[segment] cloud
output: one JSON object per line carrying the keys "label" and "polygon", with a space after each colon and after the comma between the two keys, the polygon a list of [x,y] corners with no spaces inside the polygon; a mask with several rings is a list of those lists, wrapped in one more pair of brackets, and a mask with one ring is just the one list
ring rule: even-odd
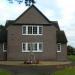
{"label": "cloud", "polygon": [[[75,45],[75,40],[74,42],[75,38],[74,40],[75,36],[75,0],[39,0],[41,1],[36,0],[36,5],[39,9],[40,10],[46,15],[44,16],[46,16],[51,20],[57,20],[60,26],[60,28],[64,30],[68,39],[69,43],[70,44]],[[18,5],[16,1],[14,4],[10,4],[6,1],[8,0],[1,0],[0,3],[0,24],[5,24],[6,20],[10,20],[13,19],[14,20],[15,19],[27,9],[27,8],[24,4]]]}
{"label": "cloud", "polygon": [[64,29],[66,32],[66,34],[70,44],[75,45],[75,41],[73,40],[75,37],[75,0],[56,0],[57,3],[56,3],[59,9],[60,9],[61,19],[60,17],[59,22],[61,29]]}
{"label": "cloud", "polygon": [[51,18],[52,19],[53,18],[55,14],[53,10],[51,9],[45,9],[43,12],[43,13],[46,17],[50,19]]}
{"label": "cloud", "polygon": [[70,25],[73,21],[75,14],[74,15],[75,11],[75,0],[56,0],[57,4],[57,6],[61,9],[60,14],[61,12],[62,19],[59,21],[63,23],[60,24],[65,25]]}
{"label": "cloud", "polygon": [[7,3],[4,1],[0,1],[0,15],[1,13],[0,18],[0,24],[3,23],[1,24],[5,24],[6,20],[16,19],[19,15],[23,13],[23,11],[27,9],[28,8],[24,6],[26,5],[19,5],[15,3],[16,4],[11,4]]}

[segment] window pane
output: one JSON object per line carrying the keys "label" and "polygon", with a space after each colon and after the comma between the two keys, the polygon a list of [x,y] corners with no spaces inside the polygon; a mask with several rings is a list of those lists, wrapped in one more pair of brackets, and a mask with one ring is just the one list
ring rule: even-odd
{"label": "window pane", "polygon": [[27,44],[23,43],[23,48],[24,52],[26,49],[26,45]]}
{"label": "window pane", "polygon": [[34,44],[33,45],[33,50],[37,50],[37,43],[36,43]]}
{"label": "window pane", "polygon": [[23,27],[23,34],[26,34],[26,27]]}
{"label": "window pane", "polygon": [[28,50],[31,50],[31,44],[28,44]]}
{"label": "window pane", "polygon": [[8,44],[4,43],[4,50],[7,50],[7,45]]}
{"label": "window pane", "polygon": [[30,25],[28,28],[28,34],[32,34],[32,27]]}
{"label": "window pane", "polygon": [[31,43],[28,43],[28,50],[31,51],[33,50],[33,47]]}
{"label": "window pane", "polygon": [[57,51],[61,51],[61,44],[59,44],[61,43],[57,44]]}
{"label": "window pane", "polygon": [[33,27],[33,34],[37,34],[37,27]]}
{"label": "window pane", "polygon": [[42,50],[43,48],[43,44],[41,43],[39,43],[39,50]]}
{"label": "window pane", "polygon": [[39,34],[42,34],[43,28],[41,27],[39,27]]}

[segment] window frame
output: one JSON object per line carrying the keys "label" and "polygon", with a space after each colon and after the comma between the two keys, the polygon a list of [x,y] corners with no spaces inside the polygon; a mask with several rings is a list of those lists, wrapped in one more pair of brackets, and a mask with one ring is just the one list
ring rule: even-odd
{"label": "window frame", "polygon": [[38,26],[33,26],[32,29],[33,34],[36,35],[37,33],[38,35],[38,27],[37,29],[37,30],[36,34],[34,34],[34,27],[36,27]]}
{"label": "window frame", "polygon": [[[28,27],[28,31],[27,29],[29,35],[33,34],[33,27],[31,26],[26,26]],[[30,27],[31,30],[29,30]],[[30,31],[31,31],[31,32],[30,33]]]}
{"label": "window frame", "polygon": [[[43,26],[38,26],[34,25],[36,26],[31,25],[30,26],[28,25],[23,25],[22,28],[22,35],[39,35],[43,35]],[[32,34],[28,34],[28,27],[31,27],[32,26]],[[37,27],[37,34],[34,34],[33,31],[33,27]],[[26,27],[26,33],[23,33],[23,27]],[[40,29],[39,31],[40,27],[42,27],[42,31],[41,34],[39,34]]]}
{"label": "window frame", "polygon": [[[22,52],[43,52],[43,42],[37,42],[29,43],[22,42]],[[32,44],[33,47],[33,44],[37,44],[37,50],[33,50],[29,51],[28,48],[28,44]],[[39,50],[39,44],[41,43],[42,45],[42,50]],[[25,46],[26,50],[23,50],[23,44],[27,44],[25,45],[26,47]]]}
{"label": "window frame", "polygon": [[7,52],[7,50],[5,48],[5,43],[3,43],[3,52]]}
{"label": "window frame", "polygon": [[[57,52],[61,52],[61,43],[57,43]],[[59,49],[58,47],[59,45]]]}

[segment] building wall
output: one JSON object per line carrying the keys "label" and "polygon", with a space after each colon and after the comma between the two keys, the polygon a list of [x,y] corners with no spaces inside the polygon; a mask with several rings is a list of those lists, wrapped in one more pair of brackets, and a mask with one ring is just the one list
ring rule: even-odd
{"label": "building wall", "polygon": [[61,44],[61,50],[62,48],[61,52],[57,52],[57,60],[63,61],[61,60],[67,60],[67,45],[65,44]]}
{"label": "building wall", "polygon": [[27,35],[22,35],[22,26],[18,25],[15,26],[11,25],[8,27],[8,44],[7,48],[8,46],[7,55],[7,60],[24,60],[28,59],[28,58],[30,54],[31,53],[23,52],[22,51],[22,42],[43,42],[43,52],[36,52],[34,53],[36,57],[36,59],[41,60],[56,60],[56,28],[53,26],[43,26],[43,35],[37,36],[36,34],[35,36],[29,35],[31,36]]}
{"label": "building wall", "polygon": [[7,53],[5,52],[3,52],[3,43],[0,43],[0,60],[7,60]]}
{"label": "building wall", "polygon": [[45,17],[41,15],[39,11],[37,11],[33,6],[32,8],[22,14],[18,19],[19,20],[14,21],[17,23],[22,24],[50,24],[49,20],[48,22],[47,19],[43,18]]}

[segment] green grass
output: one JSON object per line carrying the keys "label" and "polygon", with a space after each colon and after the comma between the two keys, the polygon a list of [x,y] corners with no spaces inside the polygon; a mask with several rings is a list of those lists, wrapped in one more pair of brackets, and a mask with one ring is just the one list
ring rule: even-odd
{"label": "green grass", "polygon": [[11,73],[9,71],[0,69],[0,75],[11,75]]}
{"label": "green grass", "polygon": [[71,61],[75,61],[75,55],[68,55],[68,59]]}
{"label": "green grass", "polygon": [[71,68],[66,68],[60,71],[57,71],[51,74],[52,75],[75,75],[75,67],[69,67]]}

